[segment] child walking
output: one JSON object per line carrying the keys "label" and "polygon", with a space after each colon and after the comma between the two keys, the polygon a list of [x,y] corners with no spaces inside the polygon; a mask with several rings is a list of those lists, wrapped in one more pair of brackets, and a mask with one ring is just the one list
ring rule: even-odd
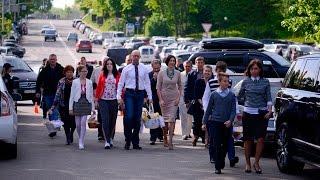
{"label": "child walking", "polygon": [[236,114],[236,97],[234,93],[229,89],[229,75],[225,73],[219,73],[218,79],[219,87],[211,94],[207,109],[203,118],[203,124],[202,128],[206,129],[207,127],[210,139],[209,142],[212,143],[214,142],[213,147],[214,145],[214,152],[209,156],[213,156],[215,161],[215,174],[221,174],[221,169],[225,168],[225,158],[227,150],[227,146],[228,140],[232,134],[229,128],[232,128],[232,124]]}

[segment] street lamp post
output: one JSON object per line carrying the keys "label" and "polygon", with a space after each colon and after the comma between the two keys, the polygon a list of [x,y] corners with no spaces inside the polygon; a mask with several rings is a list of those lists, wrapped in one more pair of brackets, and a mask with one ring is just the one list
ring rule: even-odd
{"label": "street lamp post", "polygon": [[228,17],[225,16],[224,19],[224,23],[225,21],[224,26],[225,24],[224,31],[225,31],[224,36],[226,37],[227,23]]}

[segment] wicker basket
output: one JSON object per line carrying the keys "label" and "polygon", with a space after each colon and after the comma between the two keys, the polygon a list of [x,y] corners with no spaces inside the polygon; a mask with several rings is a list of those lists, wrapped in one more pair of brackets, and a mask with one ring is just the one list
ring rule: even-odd
{"label": "wicker basket", "polygon": [[88,126],[90,129],[94,129],[99,128],[97,127],[101,124],[96,120],[96,116],[95,115],[91,115],[89,119],[88,120]]}
{"label": "wicker basket", "polygon": [[93,121],[88,121],[88,126],[90,129],[94,129],[99,128],[97,127],[101,124],[97,121],[95,120]]}

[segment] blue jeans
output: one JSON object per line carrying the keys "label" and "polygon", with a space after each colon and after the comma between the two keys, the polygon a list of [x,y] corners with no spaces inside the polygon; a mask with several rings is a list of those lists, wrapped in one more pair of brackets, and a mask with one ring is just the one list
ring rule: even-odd
{"label": "blue jeans", "polygon": [[[43,97],[45,105],[46,108],[49,109],[50,109],[53,104],[53,103],[55,96],[56,95],[44,95]],[[52,113],[51,115],[48,115],[49,121],[56,120],[58,120],[59,116],[59,113],[57,108],[55,108]]]}
{"label": "blue jeans", "polygon": [[126,143],[129,144],[132,142],[133,146],[138,146],[139,144],[139,134],[141,123],[141,119],[142,109],[144,101],[144,97],[145,93],[144,91],[136,91],[128,89],[126,89],[125,94],[124,100],[125,106],[125,117],[123,122],[124,124],[124,132]]}

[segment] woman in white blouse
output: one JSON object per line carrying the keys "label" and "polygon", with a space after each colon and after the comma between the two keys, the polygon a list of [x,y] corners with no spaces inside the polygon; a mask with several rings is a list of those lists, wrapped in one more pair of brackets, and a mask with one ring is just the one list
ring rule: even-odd
{"label": "woman in white blouse", "polygon": [[116,64],[112,59],[108,59],[108,60],[104,62],[102,70],[100,74],[96,90],[96,101],[98,101],[99,107],[101,110],[102,128],[105,140],[105,149],[110,149],[113,145],[113,138],[114,138],[116,122],[118,109],[117,94],[117,87],[120,77],[120,76],[116,68]]}
{"label": "woman in white blouse", "polygon": [[[79,148],[80,150],[84,149],[84,139],[86,131],[86,125],[87,115],[91,115],[91,112],[85,112],[85,109],[91,108],[92,113],[95,114],[95,107],[93,97],[93,88],[91,80],[87,79],[86,76],[88,72],[86,66],[82,65],[78,66],[78,71],[80,75],[79,78],[75,79],[72,84],[70,97],[69,102],[69,114],[73,115],[74,114],[75,115],[75,119],[77,132],[79,136]],[[84,98],[90,103],[90,107],[82,109],[74,109],[74,103],[78,102],[79,100]]]}

